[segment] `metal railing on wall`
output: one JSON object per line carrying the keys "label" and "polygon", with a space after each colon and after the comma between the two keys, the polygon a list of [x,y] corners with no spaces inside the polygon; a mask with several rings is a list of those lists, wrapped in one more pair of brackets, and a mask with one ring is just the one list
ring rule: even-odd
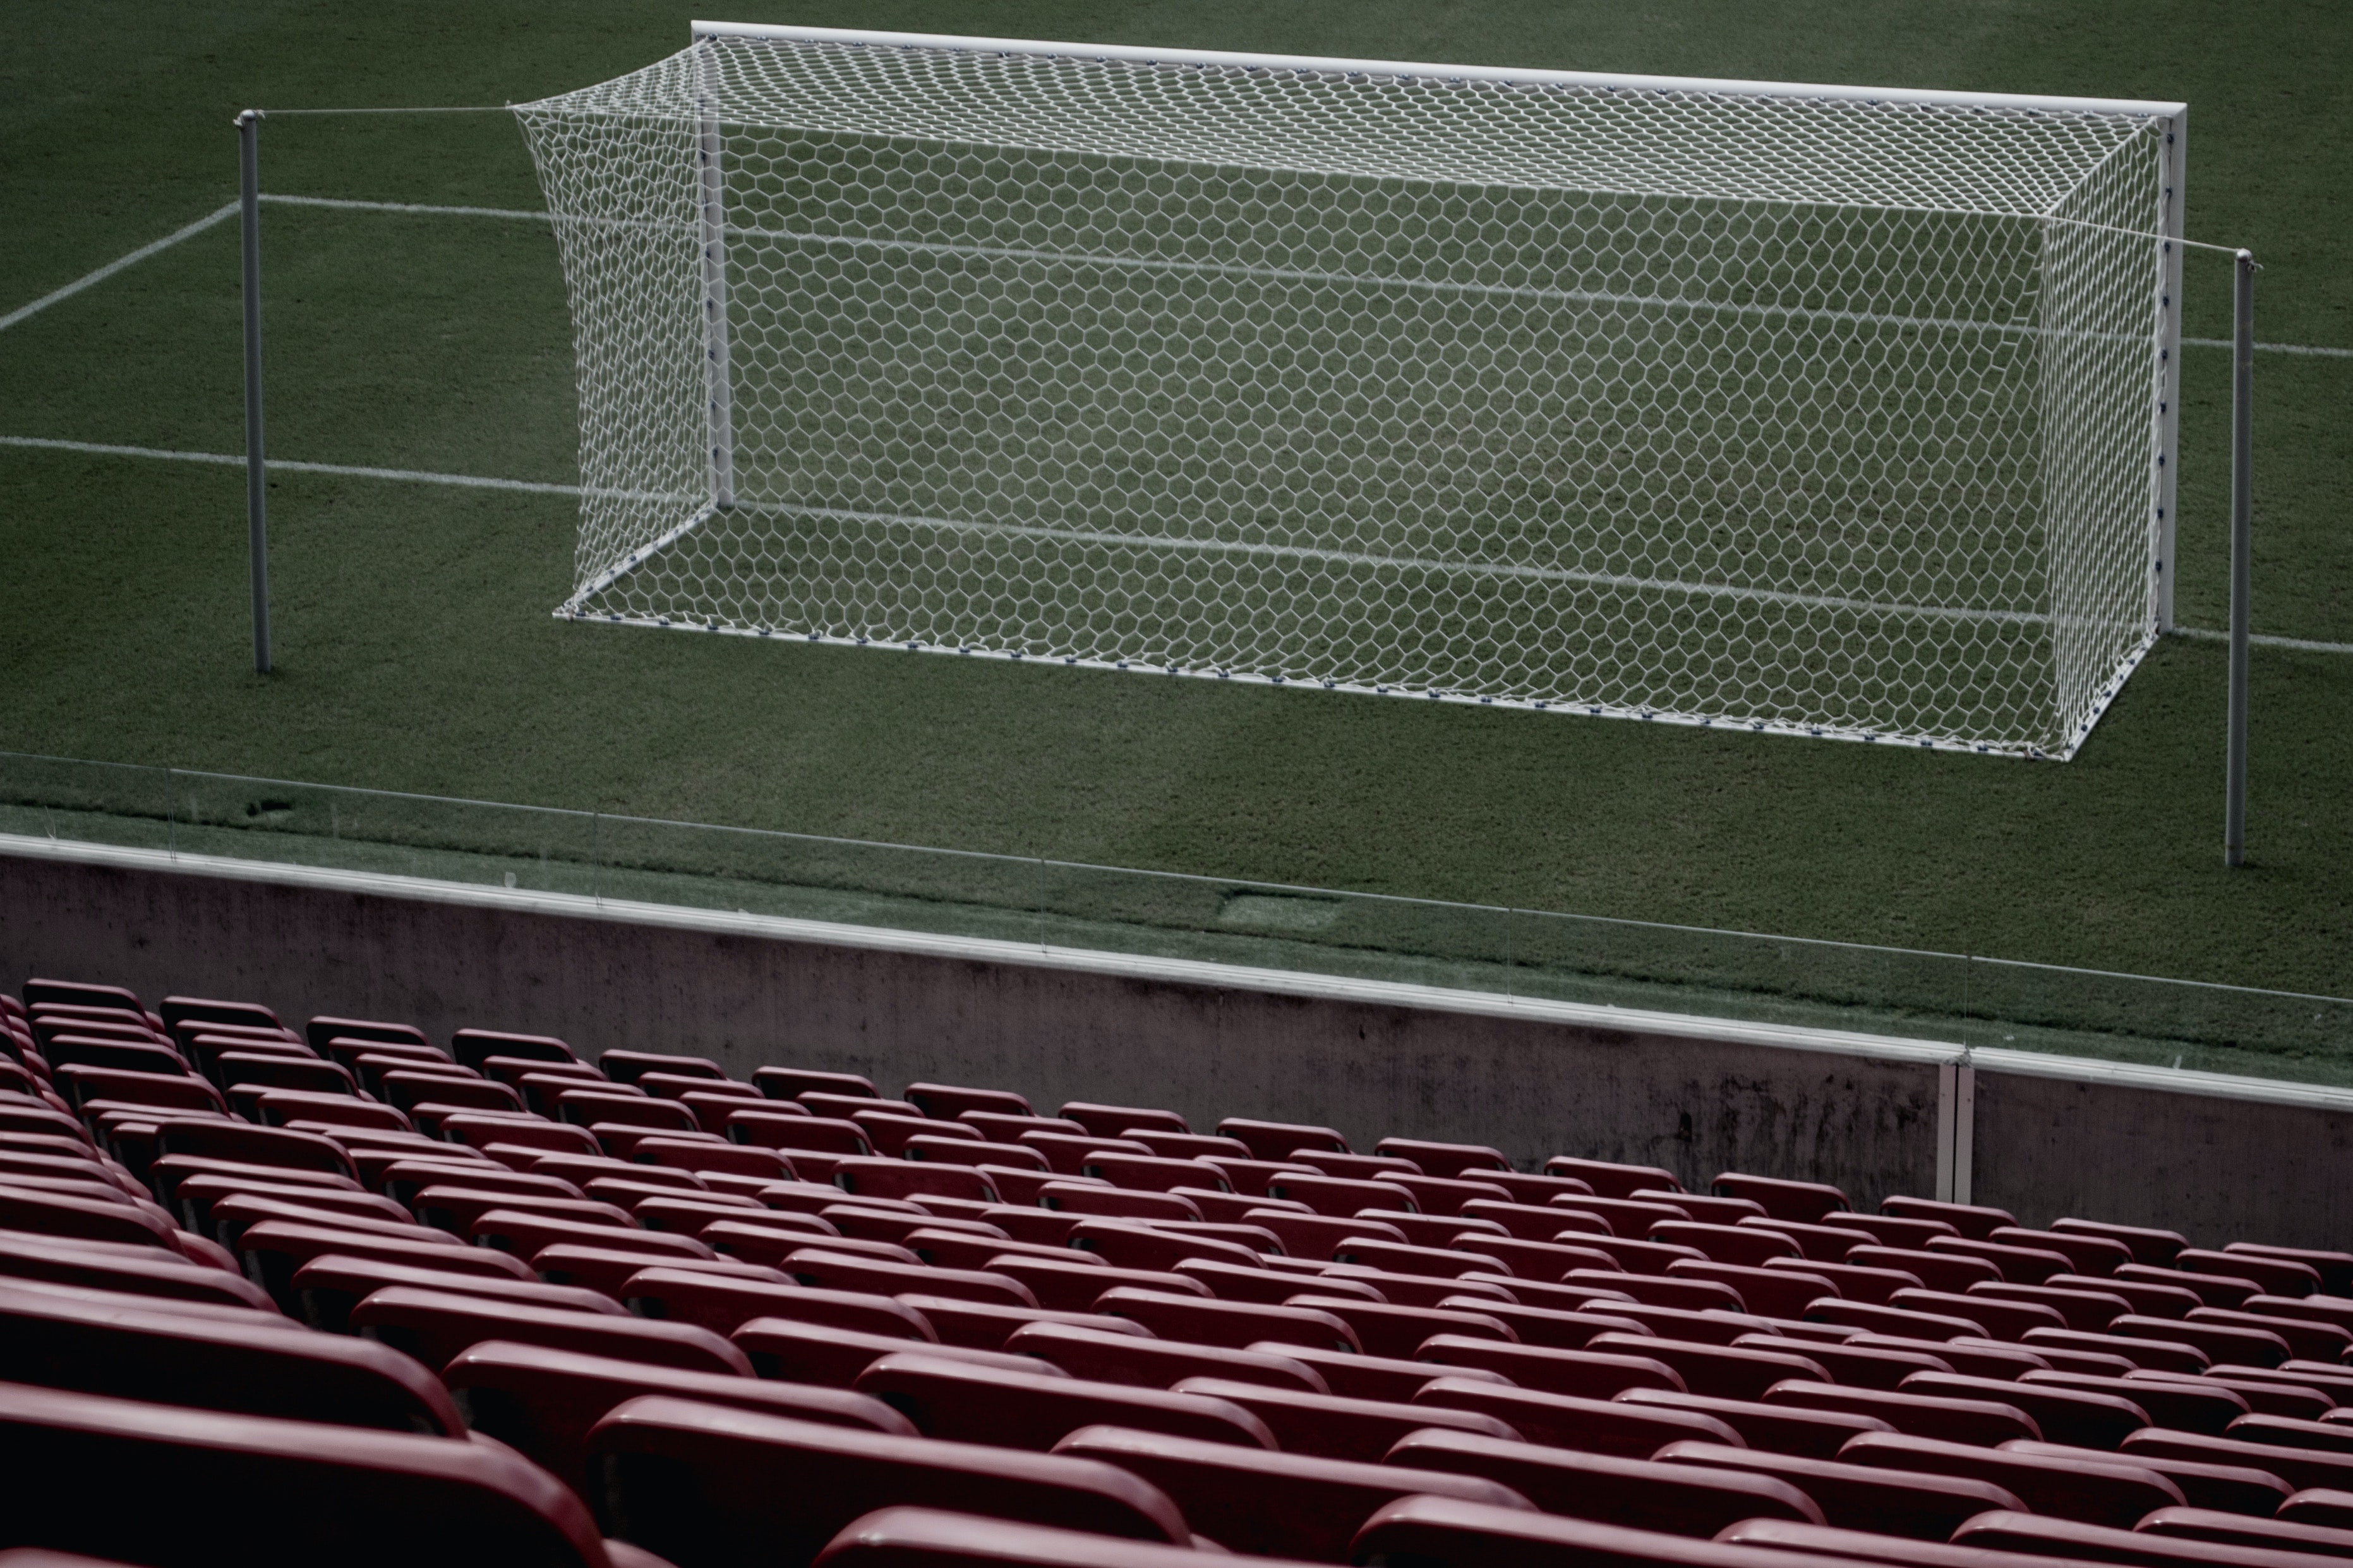
{"label": "metal railing on wall", "polygon": [[2353,1000],[1941,952],[699,824],[0,752],[0,834],[829,922],[1653,1010],[2353,1088]]}

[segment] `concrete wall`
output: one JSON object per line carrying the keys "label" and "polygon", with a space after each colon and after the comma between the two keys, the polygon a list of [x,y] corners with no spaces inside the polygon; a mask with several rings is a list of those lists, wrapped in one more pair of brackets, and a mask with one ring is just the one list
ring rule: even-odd
{"label": "concrete wall", "polygon": [[[546,912],[491,900],[469,903],[114,863],[0,853],[0,983],[49,974],[128,984],[152,1002],[173,992],[262,1000],[290,1020],[325,1013],[413,1021],[437,1038],[469,1025],[560,1035],[586,1056],[617,1047],[711,1055],[738,1077],[768,1063],[865,1072],[889,1093],[919,1079],[1016,1088],[1046,1110],[1070,1099],[1174,1107],[1202,1129],[1227,1114],[1331,1124],[1363,1149],[1383,1133],[1493,1144],[1525,1167],[1556,1152],[1662,1165],[1694,1187],[1725,1168],[1837,1183],[1867,1208],[1890,1193],[1933,1194],[1936,1177],[1937,1065],[1893,1044],[1886,1058],[1757,1043],[1735,1028],[1669,1034],[1377,1000],[1283,994],[1241,984],[1076,969]],[[1975,1194],[2036,1224],[2065,1212],[2183,1229],[2200,1242],[2251,1237],[2301,1246],[2343,1243],[2346,1115],[1980,1072],[1978,1076]]]}

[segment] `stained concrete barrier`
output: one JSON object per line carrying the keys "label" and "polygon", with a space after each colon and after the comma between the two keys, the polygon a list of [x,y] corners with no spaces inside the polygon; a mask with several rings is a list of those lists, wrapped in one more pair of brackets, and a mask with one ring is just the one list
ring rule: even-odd
{"label": "stained concrete barrier", "polygon": [[[1493,1144],[1525,1169],[1556,1152],[1663,1166],[1696,1190],[1724,1169],[1836,1183],[1866,1209],[1889,1194],[1949,1191],[1956,1162],[1939,1136],[1940,1074],[1965,1053],[1938,1044],[1171,961],[133,849],[0,837],[0,981],[51,974],[126,984],[151,1001],[176,992],[263,1001],[290,1021],[325,1013],[411,1021],[437,1038],[468,1025],[561,1036],[586,1057],[616,1047],[709,1056],[737,1078],[773,1063],[864,1073],[889,1093],[924,1079],[1016,1089],[1045,1112],[1071,1099],[1175,1108],[1202,1131],[1228,1114],[1332,1125],[1364,1150],[1382,1134]],[[2251,1237],[2295,1246],[2344,1241],[2343,1157],[2353,1094],[2316,1090],[2316,1103],[2279,1104],[2117,1084],[2107,1063],[2089,1080],[1995,1070],[1979,1056],[1975,1127],[1961,1126],[1978,1196],[2037,1225],[2067,1212],[2182,1229],[2201,1243]]]}

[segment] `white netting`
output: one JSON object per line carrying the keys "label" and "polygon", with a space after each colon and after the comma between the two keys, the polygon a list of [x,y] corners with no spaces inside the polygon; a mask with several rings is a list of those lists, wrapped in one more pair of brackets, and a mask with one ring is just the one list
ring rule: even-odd
{"label": "white netting", "polygon": [[1300,682],[2068,756],[2152,636],[2157,504],[2164,121],[2136,114],[1491,81],[804,40],[715,38],[628,77],[519,110],[556,224],[578,340],[585,500],[571,616]]}

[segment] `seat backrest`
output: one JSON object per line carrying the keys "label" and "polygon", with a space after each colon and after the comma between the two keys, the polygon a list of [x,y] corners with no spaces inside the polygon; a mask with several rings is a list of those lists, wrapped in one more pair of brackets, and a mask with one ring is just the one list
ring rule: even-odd
{"label": "seat backrest", "polygon": [[348,1333],[350,1308],[376,1290],[397,1285],[485,1297],[490,1299],[614,1317],[626,1316],[625,1309],[612,1298],[592,1290],[504,1277],[464,1273],[331,1253],[312,1258],[294,1271],[290,1284],[306,1321],[328,1333]]}
{"label": "seat backrest", "polygon": [[84,1286],[163,1300],[199,1302],[275,1312],[277,1309],[262,1289],[240,1275],[145,1246],[130,1246],[0,1231],[0,1279]]}
{"label": "seat backrest", "polygon": [[350,1311],[351,1327],[405,1351],[437,1369],[473,1344],[497,1339],[712,1373],[751,1375],[751,1365],[742,1352],[720,1336],[693,1325],[603,1316],[405,1286],[392,1286],[364,1298]]}
{"label": "seat backrest", "polygon": [[492,1055],[564,1062],[578,1059],[568,1045],[556,1037],[465,1027],[455,1032],[450,1042],[452,1053],[460,1063],[480,1069],[483,1061]]}
{"label": "seat backrest", "polygon": [[1366,1462],[1380,1462],[1398,1440],[1421,1430],[1442,1430],[1516,1441],[1521,1436],[1509,1423],[1490,1413],[1429,1404],[1364,1400],[1231,1381],[1213,1375],[1187,1378],[1176,1385],[1175,1392],[1224,1400],[1243,1408],[1267,1425],[1282,1451]]}
{"label": "seat backrest", "polygon": [[928,1340],[932,1335],[922,1315],[887,1296],[803,1286],[786,1279],[770,1282],[711,1271],[651,1265],[631,1277],[617,1292],[631,1309],[646,1318],[695,1324],[726,1336],[754,1319],[777,1318],[881,1335]]}
{"label": "seat backrest", "polygon": [[1174,1545],[1191,1539],[1184,1517],[1164,1493],[1127,1469],[1082,1458],[874,1433],[659,1396],[632,1398],[600,1419],[586,1440],[595,1501],[614,1531],[682,1568],[736,1568],[754,1562],[799,1568],[850,1521],[886,1505],[917,1505]]}
{"label": "seat backrest", "polygon": [[[237,1559],[258,1568],[411,1568],[422,1561],[454,1568],[608,1568],[601,1541],[581,1503],[553,1478],[501,1447],[443,1437],[219,1413],[16,1385],[0,1391],[0,1466],[10,1478],[9,1540],[134,1563],[194,1562],[190,1534],[219,1517],[225,1500],[236,1500],[252,1519],[237,1531]],[[91,1507],[90,1477],[136,1478],[137,1507]]]}
{"label": "seat backrest", "polygon": [[462,1434],[464,1423],[432,1373],[406,1356],[365,1340],[314,1333],[280,1318],[252,1312],[233,1320],[99,1304],[0,1286],[0,1379],[214,1410],[447,1436]]}
{"label": "seat backrest", "polygon": [[1404,1495],[1431,1493],[1507,1508],[1531,1507],[1516,1491],[1483,1479],[1404,1468],[1267,1452],[1108,1426],[1075,1431],[1057,1446],[1056,1453],[1100,1459],[1136,1474],[1173,1499],[1195,1530],[1237,1552],[1334,1562],[1345,1560],[1348,1542],[1364,1521],[1379,1507]]}
{"label": "seat backrest", "polygon": [[1897,1434],[1864,1434],[1841,1448],[1842,1462],[1984,1480],[2014,1493],[2037,1513],[2126,1529],[2153,1509],[2184,1504],[2180,1490],[2162,1476],[2121,1456],[2112,1461],[2053,1458]]}
{"label": "seat backrest", "polygon": [[607,1413],[633,1397],[659,1394],[902,1436],[918,1435],[908,1418],[877,1399],[850,1391],[676,1368],[510,1342],[491,1340],[462,1352],[443,1370],[442,1382],[465,1405],[472,1429],[497,1438],[585,1493],[586,1489],[586,1442],[589,1432]]}
{"label": "seat backrest", "polygon": [[2081,1568],[2071,1560],[2029,1553],[2012,1554],[1978,1547],[1959,1546],[1769,1519],[1745,1521],[1720,1531],[1715,1540],[1728,1545],[1766,1548],[1786,1554],[1793,1552],[1891,1564],[1898,1568]]}
{"label": "seat backrest", "polygon": [[906,1415],[928,1436],[1046,1451],[1069,1432],[1089,1425],[1108,1424],[1249,1447],[1271,1448],[1277,1445],[1266,1424],[1242,1406],[1222,1398],[1057,1375],[1044,1370],[1013,1373],[911,1349],[874,1361],[853,1385]]}
{"label": "seat backrest", "polygon": [[749,1358],[761,1378],[848,1389],[869,1364],[881,1357],[918,1347],[931,1353],[1011,1372],[1054,1374],[1061,1370],[1052,1363],[1001,1352],[938,1344],[925,1340],[865,1332],[781,1318],[757,1318],[741,1326],[730,1338]]}
{"label": "seat backrest", "polygon": [[[901,1507],[882,1509],[846,1525],[817,1559],[818,1564],[853,1568],[871,1563],[896,1568],[1200,1568],[1200,1552],[1190,1546],[1175,1546],[983,1518],[939,1510]],[[1263,1568],[1294,1568],[1298,1566],[1261,1560]]]}
{"label": "seat backrest", "polygon": [[1697,1411],[1658,1407],[1628,1402],[1553,1394],[1511,1385],[1467,1379],[1441,1378],[1430,1383],[1411,1397],[1413,1409],[1473,1411],[1494,1417],[1528,1441],[1593,1454],[1643,1459],[1672,1441],[1702,1441],[1734,1447],[1746,1446],[1736,1428],[1718,1417]]}
{"label": "seat backrest", "polygon": [[1638,1529],[1705,1538],[1745,1519],[1773,1518],[1815,1524],[1825,1522],[1818,1506],[1789,1481],[1757,1473],[1652,1462],[1649,1460],[1585,1453],[1465,1433],[1427,1429],[1401,1437],[1385,1458],[1391,1465],[1481,1477],[1510,1488],[1545,1511]]}
{"label": "seat backrest", "polygon": [[1169,1388],[1187,1377],[1205,1376],[1314,1394],[1330,1392],[1323,1376],[1295,1357],[1227,1348],[1170,1342],[1060,1322],[1040,1322],[1018,1328],[1006,1342],[1007,1352],[1052,1363],[1072,1376],[1147,1388]]}
{"label": "seat backrest", "polygon": [[2048,1557],[2142,1564],[2147,1568],[2312,1568],[2313,1553],[2296,1550],[2273,1551],[2237,1542],[2221,1542],[2089,1523],[2060,1517],[2008,1510],[1985,1513],[1968,1521],[1953,1534],[1952,1544],[2009,1553],[2040,1553]]}
{"label": "seat backrest", "polygon": [[1957,1476],[1926,1474],[1695,1442],[1676,1442],[1655,1453],[1654,1461],[1747,1470],[1786,1480],[1805,1493],[1822,1511],[1826,1522],[1840,1528],[1925,1540],[1944,1540],[1964,1521],[1990,1510],[2023,1509],[2016,1495],[1991,1482]]}
{"label": "seat backrest", "polygon": [[164,1155],[181,1154],[332,1173],[356,1178],[352,1163],[341,1147],[327,1138],[287,1130],[206,1121],[180,1121],[164,1123],[158,1133],[158,1148]]}

